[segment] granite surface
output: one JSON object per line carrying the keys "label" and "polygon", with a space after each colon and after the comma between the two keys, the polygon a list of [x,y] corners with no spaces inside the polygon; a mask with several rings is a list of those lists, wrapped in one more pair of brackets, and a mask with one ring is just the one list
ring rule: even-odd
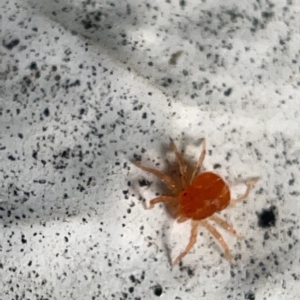
{"label": "granite surface", "polygon": [[[0,0],[1,39],[0,60],[0,299],[229,299],[299,299],[300,263],[299,259],[300,173],[299,163],[300,147],[300,74],[300,6],[296,0],[276,1],[199,1],[195,0],[127,1],[24,0],[8,1]],[[131,161],[141,158],[144,164],[164,170],[173,157],[168,146],[170,136],[184,150],[189,161],[196,162],[201,138],[207,138],[208,152],[204,165],[207,170],[213,170],[225,178],[232,187],[233,196],[243,191],[243,180],[260,175],[260,180],[245,202],[221,213],[236,229],[243,238],[239,240],[220,229],[234,257],[232,265],[227,261],[219,244],[201,227],[196,246],[174,269],[169,263],[187,244],[190,233],[189,222],[178,224],[167,215],[162,205],[146,211],[143,203],[164,189],[157,179],[135,167]]]}

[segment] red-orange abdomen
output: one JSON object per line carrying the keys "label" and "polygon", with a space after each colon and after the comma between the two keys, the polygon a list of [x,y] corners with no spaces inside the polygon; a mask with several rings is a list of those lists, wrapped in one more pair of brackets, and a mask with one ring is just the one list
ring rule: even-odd
{"label": "red-orange abdomen", "polygon": [[227,184],[221,177],[214,173],[210,172],[203,172],[197,176],[191,184],[186,189],[181,192],[179,202],[179,214],[186,217],[191,219],[198,220],[204,219],[210,216],[216,212],[222,210],[229,205],[230,201],[230,190]]}

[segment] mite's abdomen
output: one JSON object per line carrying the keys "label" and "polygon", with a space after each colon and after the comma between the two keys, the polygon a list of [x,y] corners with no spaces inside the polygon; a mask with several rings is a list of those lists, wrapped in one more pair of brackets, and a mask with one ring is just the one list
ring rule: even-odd
{"label": "mite's abdomen", "polygon": [[184,216],[191,219],[196,220],[200,220],[206,218],[210,216],[216,212],[222,210],[229,205],[230,201],[230,190],[228,186],[224,180],[218,175],[214,173],[210,172],[205,172],[198,175],[191,184],[186,189],[181,192],[179,202],[179,213]]}

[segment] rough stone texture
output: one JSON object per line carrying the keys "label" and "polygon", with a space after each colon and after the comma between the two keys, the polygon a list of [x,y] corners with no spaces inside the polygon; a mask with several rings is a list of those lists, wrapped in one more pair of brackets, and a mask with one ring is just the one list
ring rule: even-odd
{"label": "rough stone texture", "polygon": [[[296,1],[199,1],[195,0],[135,1],[89,1],[1,0],[0,91],[0,299],[188,299],[299,299],[300,264],[299,259],[299,206],[300,102],[299,91],[300,7]],[[246,202],[222,213],[244,238],[239,241],[222,230],[236,261],[230,266],[217,242],[202,228],[192,252],[184,258],[182,264],[172,269],[169,263],[185,246],[189,237],[189,223],[178,224],[168,217],[161,205],[147,212],[142,203],[164,190],[156,178],[134,167],[131,160],[142,158],[144,164],[164,169],[173,157],[168,148],[168,137],[174,138],[185,151],[189,160],[195,162],[200,152],[199,139],[206,137],[208,144],[208,154],[204,167],[223,175],[232,186],[252,176],[262,177]],[[234,195],[244,190],[240,184],[233,188]]]}

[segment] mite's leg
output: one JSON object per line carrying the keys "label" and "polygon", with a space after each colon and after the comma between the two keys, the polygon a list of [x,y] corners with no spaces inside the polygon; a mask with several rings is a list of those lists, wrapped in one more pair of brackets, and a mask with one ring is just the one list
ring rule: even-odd
{"label": "mite's leg", "polygon": [[220,226],[234,235],[238,238],[240,238],[240,237],[237,233],[235,229],[226,221],[220,217],[215,214],[208,218],[218,224]]}
{"label": "mite's leg", "polygon": [[151,209],[153,208],[155,204],[163,202],[168,203],[174,201],[172,200],[176,200],[176,198],[170,196],[166,196],[162,195],[163,196],[160,196],[151,200],[149,205],[147,209]]}
{"label": "mite's leg", "polygon": [[248,180],[247,179],[246,184],[245,182],[247,188],[246,189],[245,193],[237,198],[238,199],[232,199],[230,205],[230,207],[232,207],[236,205],[237,203],[241,202],[247,198],[248,197],[251,190],[254,186],[254,184],[260,179],[258,178],[253,178]]}
{"label": "mite's leg", "polygon": [[176,155],[179,166],[181,177],[182,183],[182,187],[186,187],[187,183],[187,166],[181,154],[176,146],[176,145],[172,139],[171,140],[171,144],[172,148]]}
{"label": "mite's leg", "polygon": [[202,151],[196,166],[196,168],[195,168],[191,178],[190,183],[191,183],[198,174],[203,163],[206,153],[206,140],[204,139],[202,143],[203,150]]}
{"label": "mite's leg", "polygon": [[202,220],[201,223],[219,242],[224,249],[226,258],[230,261],[232,261],[232,257],[231,255],[227,244],[219,232],[210,224],[206,220]]}
{"label": "mite's leg", "polygon": [[191,234],[189,242],[184,251],[180,253],[178,257],[174,260],[173,265],[173,266],[179,263],[180,260],[189,252],[196,242],[197,239],[198,229],[199,222],[195,221],[192,221],[191,227],[192,226],[191,230]]}
{"label": "mite's leg", "polygon": [[172,178],[161,172],[157,170],[152,168],[146,167],[140,164],[141,163],[137,161],[133,163],[135,164],[135,165],[143,170],[153,174],[159,178],[162,182],[166,184],[167,187],[171,190],[174,195],[178,194],[178,190],[175,183]]}
{"label": "mite's leg", "polygon": [[176,221],[179,223],[182,223],[188,220],[188,218],[181,216],[179,216]]}

